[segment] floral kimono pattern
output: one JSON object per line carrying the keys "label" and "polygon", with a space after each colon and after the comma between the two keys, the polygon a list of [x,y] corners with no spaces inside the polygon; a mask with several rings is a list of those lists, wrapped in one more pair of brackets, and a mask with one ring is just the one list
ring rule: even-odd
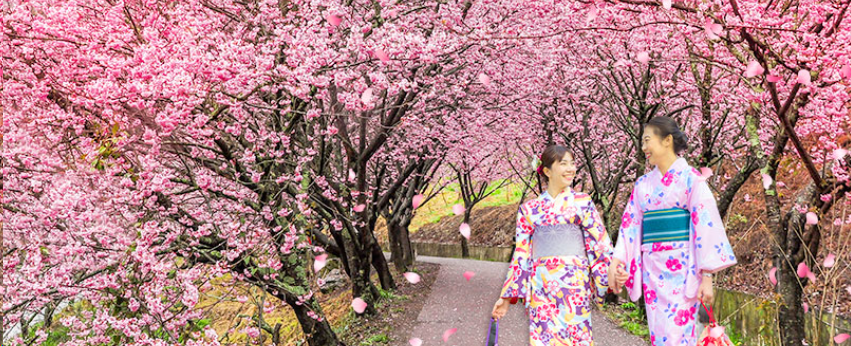
{"label": "floral kimono pattern", "polygon": [[[539,346],[572,345],[593,346],[590,314],[593,303],[601,305],[608,288],[607,272],[613,250],[612,243],[589,195],[567,189],[555,198],[546,193],[521,205],[518,212],[516,235],[516,247],[500,297],[523,299],[530,319],[530,345]],[[583,233],[585,256],[550,256],[533,259],[531,251],[535,227],[571,224],[579,226]]]}
{"label": "floral kimono pattern", "polygon": [[[688,165],[684,158],[679,158],[663,176],[657,168],[638,179],[624,213],[614,253],[614,257],[626,264],[630,276],[625,285],[631,300],[636,302],[644,292],[652,346],[680,345],[689,346],[696,345],[699,331],[695,330],[696,314],[700,305],[696,296],[702,278],[701,271],[715,272],[738,263],[728,239],[713,195],[698,171]],[[642,225],[644,212],[682,207],[690,213],[689,240],[642,244]]]}

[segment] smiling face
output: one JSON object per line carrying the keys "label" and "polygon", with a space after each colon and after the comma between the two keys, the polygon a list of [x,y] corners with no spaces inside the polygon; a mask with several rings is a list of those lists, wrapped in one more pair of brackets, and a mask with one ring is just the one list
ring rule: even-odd
{"label": "smiling face", "polygon": [[550,185],[561,189],[572,185],[574,179],[576,174],[577,168],[575,164],[573,156],[567,151],[560,160],[556,161],[549,167],[544,167],[543,169],[544,173],[548,178]]}
{"label": "smiling face", "polygon": [[642,140],[642,148],[647,160],[651,165],[658,166],[661,158],[669,156],[674,153],[673,146],[673,139],[671,135],[669,135],[663,138],[658,135],[658,129],[652,126],[646,126]]}

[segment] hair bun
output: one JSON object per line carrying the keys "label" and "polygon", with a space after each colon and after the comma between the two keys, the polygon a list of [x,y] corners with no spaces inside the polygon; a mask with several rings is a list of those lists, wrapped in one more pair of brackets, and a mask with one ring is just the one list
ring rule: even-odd
{"label": "hair bun", "polygon": [[678,154],[688,149],[688,137],[679,127],[677,123],[673,118],[666,116],[658,116],[650,119],[645,125],[652,127],[657,130],[656,133],[660,138],[664,138],[670,135],[673,137],[674,143],[674,152]]}

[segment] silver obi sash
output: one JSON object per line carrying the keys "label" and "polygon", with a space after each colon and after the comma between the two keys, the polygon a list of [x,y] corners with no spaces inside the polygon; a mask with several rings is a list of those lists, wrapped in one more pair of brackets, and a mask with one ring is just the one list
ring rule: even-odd
{"label": "silver obi sash", "polygon": [[532,259],[550,256],[569,256],[571,255],[584,257],[586,254],[585,243],[582,229],[577,224],[556,224],[558,225],[536,226],[532,238]]}

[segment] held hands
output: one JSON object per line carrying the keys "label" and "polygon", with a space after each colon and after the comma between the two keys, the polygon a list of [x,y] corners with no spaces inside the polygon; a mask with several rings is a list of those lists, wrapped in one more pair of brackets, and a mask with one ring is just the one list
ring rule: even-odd
{"label": "held hands", "polygon": [[619,294],[625,282],[629,279],[629,275],[624,268],[624,266],[619,263],[615,263],[615,265],[610,266],[608,272],[608,277],[609,287],[617,294]]}
{"label": "held hands", "polygon": [[507,312],[510,305],[509,304],[509,300],[504,298],[499,298],[501,299],[498,299],[493,308],[492,315],[493,318],[497,320],[504,316]]}

